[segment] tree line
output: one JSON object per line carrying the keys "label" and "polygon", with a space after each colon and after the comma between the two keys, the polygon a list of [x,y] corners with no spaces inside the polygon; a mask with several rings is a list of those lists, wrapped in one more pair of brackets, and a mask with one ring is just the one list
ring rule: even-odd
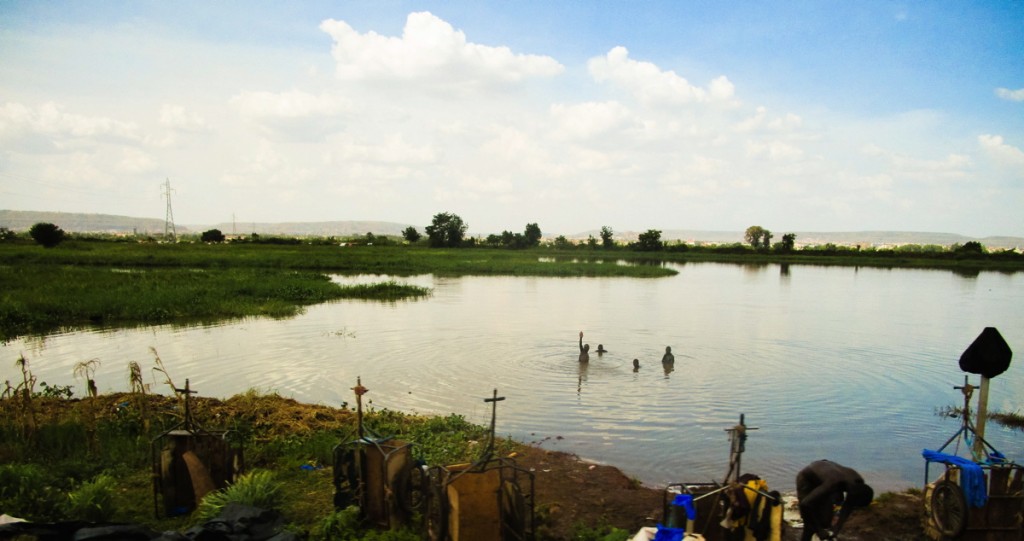
{"label": "tree line", "polygon": [[[560,234],[543,246],[556,249],[627,250],[642,252],[689,252],[725,255],[764,254],[782,255],[895,257],[1015,260],[1024,262],[1024,254],[1009,249],[990,251],[978,241],[971,241],[950,246],[909,244],[890,248],[843,246],[831,244],[797,247],[795,233],[784,233],[779,242],[772,243],[774,236],[771,231],[759,225],[752,225],[745,230],[742,242],[708,245],[662,240],[660,230],[651,229],[639,234],[636,241],[625,243],[616,242],[611,226],[601,226],[598,239],[591,235],[583,241],[571,240]],[[425,236],[415,227],[409,226],[402,233],[402,240],[411,245],[424,245],[435,248],[492,248],[525,249],[542,247],[543,234],[538,223],[527,223],[522,233],[507,231],[482,237],[467,237],[468,224],[456,213],[442,212],[434,215],[431,224],[424,227]],[[38,244],[47,248],[54,248],[70,236],[56,224],[41,222],[32,226],[27,234]],[[310,239],[300,239],[296,237],[262,236],[255,233],[244,239],[231,239],[231,242],[241,242],[271,244],[338,244],[338,240],[333,237]],[[368,233],[361,237],[347,239],[343,244],[387,246],[401,243],[396,238]],[[204,243],[221,243],[229,240],[217,228],[202,232],[198,239]],[[6,227],[0,227],[0,242],[16,241],[20,236]]]}

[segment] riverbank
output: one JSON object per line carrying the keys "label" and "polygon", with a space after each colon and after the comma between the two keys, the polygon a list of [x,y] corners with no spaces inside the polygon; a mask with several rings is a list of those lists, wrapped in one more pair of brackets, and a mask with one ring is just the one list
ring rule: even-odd
{"label": "riverbank", "polygon": [[[31,399],[9,387],[1,400],[0,478],[19,474],[20,490],[0,490],[0,512],[39,522],[80,519],[66,502],[94,479],[106,475],[119,481],[111,490],[108,521],[143,524],[157,530],[183,530],[196,522],[190,517],[154,518],[149,442],[163,430],[181,421],[182,405],[178,399],[150,393],[117,393],[81,399],[59,397],[63,390],[45,387]],[[208,430],[231,429],[241,437],[247,468],[271,471],[285,494],[279,509],[292,529],[307,533],[315,540],[334,513],[330,463],[334,446],[354,437],[356,416],[352,409],[303,404],[277,395],[250,392],[223,400],[193,397],[190,408],[198,424]],[[610,531],[632,532],[662,522],[663,489],[641,485],[612,466],[589,463],[571,454],[500,440],[495,451],[514,456],[518,465],[535,473],[537,539],[544,541],[603,539]],[[467,423],[460,416],[422,417],[384,410],[366,412],[365,426],[414,443],[415,455],[429,464],[452,464],[475,459],[489,435],[484,428]],[[852,518],[843,539],[923,539],[919,517],[923,510],[918,494],[880,495],[872,508]],[[788,528],[787,539],[793,538],[798,528]]]}

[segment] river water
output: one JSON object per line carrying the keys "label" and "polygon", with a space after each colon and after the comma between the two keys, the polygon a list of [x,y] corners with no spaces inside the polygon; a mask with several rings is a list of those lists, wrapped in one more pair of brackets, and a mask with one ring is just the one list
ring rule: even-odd
{"label": "river water", "polygon": [[[729,447],[728,431],[744,415],[749,428],[742,470],[764,476],[772,488],[792,491],[794,474],[807,462],[826,457],[858,469],[877,491],[922,486],[924,478],[923,448],[937,449],[959,430],[959,420],[939,416],[937,409],[963,404],[958,358],[985,327],[996,327],[1017,355],[1024,347],[1024,273],[985,272],[970,276],[932,270],[699,263],[674,265],[679,275],[660,279],[593,278],[336,276],[340,283],[366,283],[392,279],[433,289],[430,298],[398,302],[340,301],[309,307],[300,316],[284,320],[250,319],[220,325],[75,332],[16,340],[0,346],[0,378],[21,380],[14,361],[23,353],[41,382],[73,386],[80,397],[85,385],[73,375],[74,364],[91,359],[101,362],[95,377],[101,392],[127,390],[128,362],[139,361],[150,381],[155,349],[178,385],[187,378],[200,395],[226,397],[252,389],[275,392],[302,401],[336,406],[355,403],[352,388],[361,376],[369,406],[428,414],[457,413],[481,425],[490,423],[491,405],[483,402],[495,390],[507,399],[497,404],[497,433],[616,466],[647,485],[721,480],[727,471]],[[1024,412],[1024,370],[1019,359],[991,383],[989,410]],[[1012,460],[1023,461],[1024,434],[989,422],[985,437]],[[591,362],[578,364],[578,331],[591,346]],[[674,371],[666,372],[659,361],[667,345],[675,355]],[[154,384],[156,392],[167,393],[166,385]],[[595,354],[599,342],[610,352]]]}

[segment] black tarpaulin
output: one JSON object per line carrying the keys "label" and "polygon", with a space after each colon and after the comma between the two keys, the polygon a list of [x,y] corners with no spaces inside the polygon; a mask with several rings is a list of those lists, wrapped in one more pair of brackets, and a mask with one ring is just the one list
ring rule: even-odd
{"label": "black tarpaulin", "polygon": [[959,366],[963,371],[980,375],[990,378],[996,377],[1006,371],[1010,364],[1013,352],[995,327],[986,327],[982,332],[962,354],[959,361]]}

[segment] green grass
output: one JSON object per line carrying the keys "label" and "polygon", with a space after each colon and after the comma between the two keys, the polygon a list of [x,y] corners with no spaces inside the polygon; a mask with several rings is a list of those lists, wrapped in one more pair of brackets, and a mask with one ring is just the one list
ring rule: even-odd
{"label": "green grass", "polygon": [[447,276],[486,275],[589,277],[607,276],[656,277],[672,275],[676,272],[656,264],[624,265],[616,264],[619,259],[651,263],[651,256],[627,251],[608,253],[575,250],[439,249],[403,246],[341,247],[330,245],[176,244],[92,242],[68,241],[53,249],[18,243],[0,243],[0,265],[34,264],[96,266],[115,268],[174,268],[197,269],[252,268],[305,270],[343,274],[360,273],[402,276],[428,274]]}
{"label": "green grass", "polygon": [[428,289],[394,282],[373,285],[341,286],[319,272],[260,268],[194,269],[172,268],[139,268],[127,270],[118,268],[39,264],[32,263],[0,267],[0,280],[5,286],[0,296],[0,339],[9,339],[26,333],[44,333],[66,328],[203,323],[257,316],[280,318],[295,316],[303,306],[344,298],[394,300],[430,294]]}
{"label": "green grass", "polygon": [[283,503],[283,497],[282,484],[276,480],[274,473],[266,470],[256,470],[242,475],[226,487],[207,494],[200,503],[195,512],[198,519],[202,521],[210,520],[218,516],[228,504],[239,504],[256,507],[267,510],[280,511]]}
{"label": "green grass", "polygon": [[[334,446],[353,440],[356,430],[354,413],[349,410],[299,404],[274,394],[249,392],[224,400],[193,398],[193,411],[197,423],[210,429],[229,428],[238,429],[247,465],[253,473],[243,476],[224,489],[210,494],[192,516],[168,517],[154,514],[151,442],[180,420],[180,405],[168,397],[145,395],[149,431],[143,429],[136,396],[125,393],[81,399],[35,399],[34,406],[39,420],[35,436],[25,438],[20,421],[20,398],[0,398],[0,503],[5,513],[38,522],[84,519],[142,524],[158,531],[182,531],[215,514],[229,502],[246,503],[280,511],[292,530],[309,533],[312,539],[389,540],[398,541],[417,538],[411,531],[385,532],[369,531],[344,519],[344,511],[334,510],[331,459]],[[413,443],[413,457],[431,464],[451,464],[475,460],[487,438],[487,430],[456,415],[435,418],[373,410],[364,413],[365,426],[382,434]],[[497,447],[501,453],[517,447],[513,442],[499,441]],[[310,464],[325,467],[301,468]]]}

